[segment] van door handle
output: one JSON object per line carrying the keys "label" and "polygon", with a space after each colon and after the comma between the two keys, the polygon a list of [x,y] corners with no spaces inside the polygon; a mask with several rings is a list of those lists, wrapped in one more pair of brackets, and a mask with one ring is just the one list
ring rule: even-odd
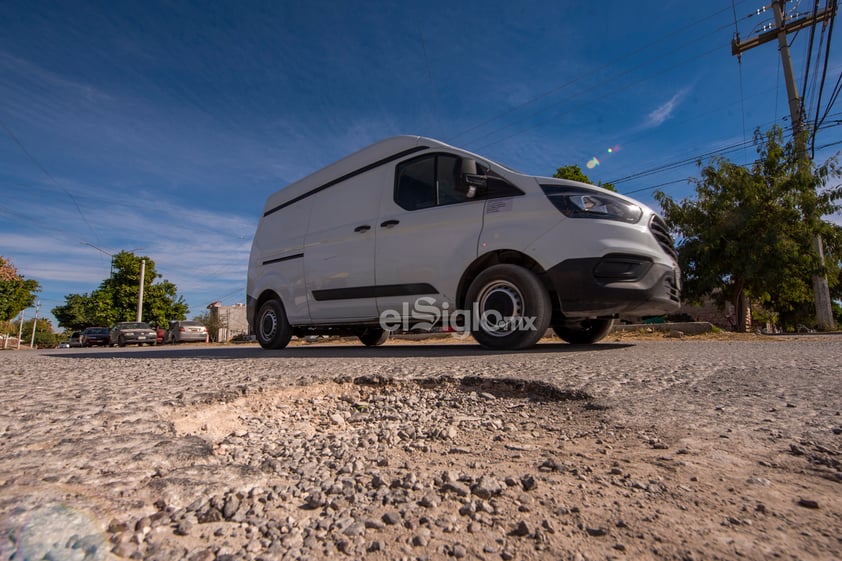
{"label": "van door handle", "polygon": [[391,219],[393,220],[388,220],[381,223],[380,226],[384,228],[390,228],[398,224],[399,224],[399,220]]}
{"label": "van door handle", "polygon": [[372,227],[369,225],[360,225],[354,229],[354,232],[360,233],[369,231]]}

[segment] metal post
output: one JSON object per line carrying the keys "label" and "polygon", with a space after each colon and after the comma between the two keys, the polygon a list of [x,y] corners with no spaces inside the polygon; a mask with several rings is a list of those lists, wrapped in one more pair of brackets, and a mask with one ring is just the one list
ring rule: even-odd
{"label": "metal post", "polygon": [[32,337],[31,335],[30,349],[34,348],[34,341],[36,332],[38,313],[41,305],[39,300],[36,306],[35,310],[35,314],[33,322]]}
{"label": "metal post", "polygon": [[145,259],[141,259],[139,289],[137,309],[136,316],[136,321],[138,322],[142,321],[142,311],[144,288],[145,266]]}
{"label": "metal post", "polygon": [[21,315],[19,329],[19,333],[18,338],[17,345],[16,349],[19,350],[20,348],[21,341],[22,337],[22,331],[24,319],[24,314],[25,310],[21,310]]}

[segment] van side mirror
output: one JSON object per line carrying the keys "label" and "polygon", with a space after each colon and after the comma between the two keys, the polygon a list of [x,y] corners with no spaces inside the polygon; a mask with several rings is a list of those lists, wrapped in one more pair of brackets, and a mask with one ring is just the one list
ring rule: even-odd
{"label": "van side mirror", "polygon": [[486,186],[487,182],[487,176],[481,175],[477,173],[477,164],[476,160],[469,158],[462,158],[460,165],[460,180],[457,186],[457,191],[466,193],[466,197],[470,199],[475,197],[478,189]]}

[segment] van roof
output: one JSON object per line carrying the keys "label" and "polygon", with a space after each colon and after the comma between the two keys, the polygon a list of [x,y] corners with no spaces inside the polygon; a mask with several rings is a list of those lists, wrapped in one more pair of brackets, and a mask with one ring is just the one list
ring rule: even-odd
{"label": "van roof", "polygon": [[269,196],[264,207],[264,216],[307,195],[340,182],[349,175],[353,175],[403,157],[410,154],[432,148],[455,148],[435,139],[419,136],[402,135],[385,139],[361,149],[277,191]]}

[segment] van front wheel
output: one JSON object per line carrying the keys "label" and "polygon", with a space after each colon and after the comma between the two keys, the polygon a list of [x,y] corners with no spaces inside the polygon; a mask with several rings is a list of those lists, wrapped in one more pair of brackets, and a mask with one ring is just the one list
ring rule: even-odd
{"label": "van front wheel", "polygon": [[531,271],[513,264],[499,264],[488,268],[478,275],[471,284],[467,292],[466,305],[471,306],[470,315],[470,327],[472,335],[482,346],[493,349],[523,349],[533,346],[544,334],[548,328],[552,312],[552,306],[548,292],[541,282]]}
{"label": "van front wheel", "polygon": [[292,336],[292,330],[288,322],[283,305],[279,300],[272,299],[265,302],[260,308],[255,320],[254,330],[258,341],[263,349],[281,349],[287,346]]}
{"label": "van front wheel", "polygon": [[592,344],[604,338],[611,330],[613,326],[613,319],[586,319],[576,323],[564,322],[560,321],[553,324],[553,329],[558,336],[565,341],[572,344]]}

